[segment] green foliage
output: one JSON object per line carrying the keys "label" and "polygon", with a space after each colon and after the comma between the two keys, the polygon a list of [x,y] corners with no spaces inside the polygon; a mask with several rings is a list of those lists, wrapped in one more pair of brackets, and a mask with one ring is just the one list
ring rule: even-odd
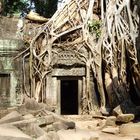
{"label": "green foliage", "polygon": [[101,35],[101,28],[102,24],[100,20],[93,20],[88,22],[89,32],[92,34],[96,34],[96,38],[98,39]]}
{"label": "green foliage", "polygon": [[8,15],[8,14],[12,15],[16,13],[20,13],[24,8],[25,10],[25,8],[27,5],[26,1],[18,0],[10,0],[6,2],[5,1],[4,11],[4,15]]}
{"label": "green foliage", "polygon": [[46,2],[41,0],[7,0],[7,1],[5,0],[4,5],[5,5],[4,8],[4,15],[12,15],[16,13],[17,15],[17,13],[21,13],[21,11],[26,11],[27,9],[28,6],[29,8],[29,2],[31,2],[31,1],[35,3],[35,8],[36,12],[40,14],[42,16],[50,18],[55,12],[57,9],[57,4],[58,0],[46,0]]}

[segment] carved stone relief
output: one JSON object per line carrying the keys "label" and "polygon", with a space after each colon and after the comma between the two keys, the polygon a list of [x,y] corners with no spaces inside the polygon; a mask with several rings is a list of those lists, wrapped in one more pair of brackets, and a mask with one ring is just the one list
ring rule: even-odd
{"label": "carved stone relief", "polygon": [[60,65],[71,66],[76,64],[77,65],[85,65],[84,62],[83,62],[81,57],[73,51],[71,50],[66,50],[59,52],[59,54],[58,55],[54,55],[54,58],[52,64],[55,65]]}

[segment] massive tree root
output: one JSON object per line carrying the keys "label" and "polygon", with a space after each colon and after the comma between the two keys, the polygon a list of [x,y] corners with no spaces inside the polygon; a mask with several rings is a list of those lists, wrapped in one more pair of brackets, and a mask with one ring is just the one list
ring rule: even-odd
{"label": "massive tree root", "polygon": [[[94,79],[95,84],[97,87],[95,92],[99,94],[99,108],[104,110],[107,106],[112,109],[125,100],[130,97],[130,81],[134,81],[132,83],[135,88],[138,95],[140,96],[140,74],[140,70],[137,58],[136,43],[136,38],[138,34],[138,26],[139,18],[136,12],[137,6],[129,0],[72,0],[67,4],[66,4],[62,10],[57,11],[50,20],[46,23],[40,26],[36,30],[37,32],[30,42],[29,50],[26,52],[29,52],[30,66],[30,75],[31,87],[30,96],[35,97],[37,101],[45,99],[46,95],[45,87],[47,83],[45,82],[46,77],[52,71],[54,62],[53,61],[55,55],[59,55],[60,50],[69,49],[73,50],[78,58],[86,65],[86,83],[85,88],[86,90],[85,95],[83,95],[84,102],[83,107],[83,112],[89,113],[93,111],[97,111],[92,100],[93,93],[90,92],[91,71],[92,72]],[[88,55],[84,55],[81,50],[82,46],[86,48],[88,52]]]}

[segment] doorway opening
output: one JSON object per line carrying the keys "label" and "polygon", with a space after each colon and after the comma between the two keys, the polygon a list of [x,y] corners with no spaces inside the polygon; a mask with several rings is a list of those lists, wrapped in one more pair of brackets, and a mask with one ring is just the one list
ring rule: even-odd
{"label": "doorway opening", "polygon": [[60,94],[61,108],[61,114],[64,115],[78,115],[78,80],[61,80],[61,90]]}
{"label": "doorway opening", "polygon": [[9,106],[10,102],[10,74],[4,73],[0,73],[0,104],[1,108],[3,106]]}

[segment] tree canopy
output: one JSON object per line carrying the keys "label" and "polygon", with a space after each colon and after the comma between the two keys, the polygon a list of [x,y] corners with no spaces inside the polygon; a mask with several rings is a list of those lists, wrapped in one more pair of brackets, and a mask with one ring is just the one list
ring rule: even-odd
{"label": "tree canopy", "polygon": [[57,9],[57,0],[44,0],[46,1],[39,0],[35,1],[37,0],[6,0],[8,1],[4,0],[1,0],[1,1],[3,4],[3,15],[8,15],[8,14],[12,15],[16,13],[20,13],[24,12],[27,13],[31,10],[34,10],[42,16],[47,17],[51,17]]}

